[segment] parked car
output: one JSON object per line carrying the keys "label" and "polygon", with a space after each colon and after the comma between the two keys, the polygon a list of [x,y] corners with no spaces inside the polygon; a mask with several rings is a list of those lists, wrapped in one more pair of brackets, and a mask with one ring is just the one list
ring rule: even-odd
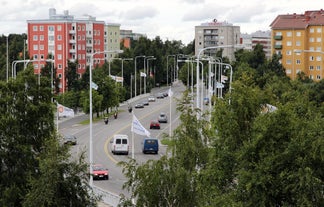
{"label": "parked car", "polygon": [[158,121],[160,123],[167,123],[168,121],[167,122],[167,117],[166,113],[162,112],[159,114]]}
{"label": "parked car", "polygon": [[77,144],[77,138],[73,135],[64,135],[63,138],[63,142],[64,144],[75,145]]}
{"label": "parked car", "polygon": [[154,138],[145,138],[142,143],[142,151],[144,154],[149,153],[153,153],[157,154],[159,150],[159,143],[158,139]]}
{"label": "parked car", "polygon": [[150,96],[148,99],[149,102],[155,102],[155,97],[154,96]]}
{"label": "parked car", "polygon": [[210,104],[209,103],[209,99],[210,98],[206,97],[203,99],[203,103],[206,105]]}
{"label": "parked car", "polygon": [[105,167],[101,164],[96,164],[92,165],[92,175],[94,180],[101,180],[99,179],[109,180],[109,176],[108,169],[104,168]]}
{"label": "parked car", "polygon": [[110,142],[111,152],[114,154],[124,154],[128,155],[129,153],[129,139],[127,135],[121,134],[115,134]]}
{"label": "parked car", "polygon": [[163,93],[158,93],[156,97],[158,98],[156,99],[163,99],[164,97]]}
{"label": "parked car", "polygon": [[149,104],[149,102],[148,101],[144,101],[141,103],[145,106],[148,106]]}
{"label": "parked car", "polygon": [[137,103],[135,106],[135,108],[144,108],[144,104],[142,103]]}
{"label": "parked car", "polygon": [[150,124],[150,129],[160,129],[160,123],[156,120],[152,120]]}
{"label": "parked car", "polygon": [[162,93],[164,97],[168,97],[168,91]]}

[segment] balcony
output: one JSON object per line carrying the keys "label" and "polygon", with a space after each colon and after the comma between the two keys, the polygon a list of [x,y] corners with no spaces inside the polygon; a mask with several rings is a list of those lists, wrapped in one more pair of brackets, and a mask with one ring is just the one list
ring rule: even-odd
{"label": "balcony", "polygon": [[277,49],[282,49],[282,45],[274,45],[274,48]]}
{"label": "balcony", "polygon": [[69,30],[69,34],[76,34],[76,31],[74,30]]}
{"label": "balcony", "polygon": [[74,49],[69,49],[69,52],[72,53],[76,53],[76,50]]}
{"label": "balcony", "polygon": [[282,35],[275,35],[274,38],[276,40],[282,40]]}
{"label": "balcony", "polygon": [[76,44],[76,40],[74,39],[70,39],[69,42],[71,44]]}

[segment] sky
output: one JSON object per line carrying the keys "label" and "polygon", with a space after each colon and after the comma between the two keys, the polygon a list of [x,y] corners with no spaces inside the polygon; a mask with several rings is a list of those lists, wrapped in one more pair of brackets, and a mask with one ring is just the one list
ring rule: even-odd
{"label": "sky", "polygon": [[88,15],[95,17],[99,21],[103,21],[107,23],[116,23],[121,25],[119,29],[124,29],[131,30],[135,33],[141,33],[146,35],[149,39],[153,39],[158,36],[164,41],[169,40],[180,40],[183,44],[187,44],[194,40],[195,28],[203,23],[211,22],[215,19],[219,22],[227,22],[240,27],[241,33],[252,33],[259,30],[264,31],[271,30],[270,25],[275,18],[281,14],[302,14],[308,10],[317,10],[324,9],[323,0],[217,0],[0,0],[0,35],[17,34],[27,33],[27,20],[49,19],[49,8],[55,8],[57,14],[62,14],[66,10],[76,18]]}

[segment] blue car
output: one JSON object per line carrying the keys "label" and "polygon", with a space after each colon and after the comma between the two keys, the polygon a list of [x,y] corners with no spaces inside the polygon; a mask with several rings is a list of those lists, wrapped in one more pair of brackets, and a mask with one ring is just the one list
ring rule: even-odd
{"label": "blue car", "polygon": [[142,151],[144,154],[148,153],[152,153],[157,154],[159,150],[159,143],[158,139],[154,138],[145,138],[142,143]]}

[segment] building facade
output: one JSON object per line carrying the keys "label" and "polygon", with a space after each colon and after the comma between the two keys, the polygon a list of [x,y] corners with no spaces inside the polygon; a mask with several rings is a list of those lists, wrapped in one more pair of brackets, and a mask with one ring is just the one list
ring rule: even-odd
{"label": "building facade", "polygon": [[324,53],[323,50],[324,46],[323,42],[324,38],[323,34],[324,30],[324,10],[305,11],[304,14],[295,14],[278,15],[271,24],[271,30],[272,54],[275,53],[281,55],[281,62],[288,76],[292,79],[296,79],[298,73],[304,73],[306,76],[315,81],[320,81],[323,77],[323,71],[324,63],[323,57]]}
{"label": "building facade", "polygon": [[[80,77],[86,71],[86,67],[90,65],[90,60],[93,53],[105,51],[105,50],[110,48],[119,49],[119,44],[109,44],[111,39],[112,43],[115,42],[110,34],[110,28],[115,28],[112,30],[117,31],[118,25],[106,25],[104,21],[97,21],[96,18],[88,15],[80,18],[74,18],[67,10],[62,14],[56,14],[56,9],[52,8],[49,11],[49,19],[31,20],[27,20],[28,50],[30,57],[33,61],[35,75],[36,74],[40,73],[45,64],[49,61],[48,57],[52,56],[57,73],[55,74],[60,80],[60,92],[64,93],[66,90],[66,79],[65,75],[68,62],[78,62],[77,71]],[[114,55],[101,53],[94,56],[94,64],[103,64],[106,59]],[[115,31],[111,33],[115,35]],[[117,37],[119,33],[116,32]]]}
{"label": "building facade", "polygon": [[[227,57],[231,60],[234,60],[234,51],[236,50],[234,46],[240,44],[240,27],[226,22],[218,22],[215,18],[212,22],[204,23],[198,26],[195,26],[195,55],[197,56],[201,49],[208,47],[223,46],[229,45],[233,45],[233,47],[227,47],[223,48],[223,57]],[[214,56],[219,49],[212,49],[208,50],[204,50],[201,55],[205,55]]]}

